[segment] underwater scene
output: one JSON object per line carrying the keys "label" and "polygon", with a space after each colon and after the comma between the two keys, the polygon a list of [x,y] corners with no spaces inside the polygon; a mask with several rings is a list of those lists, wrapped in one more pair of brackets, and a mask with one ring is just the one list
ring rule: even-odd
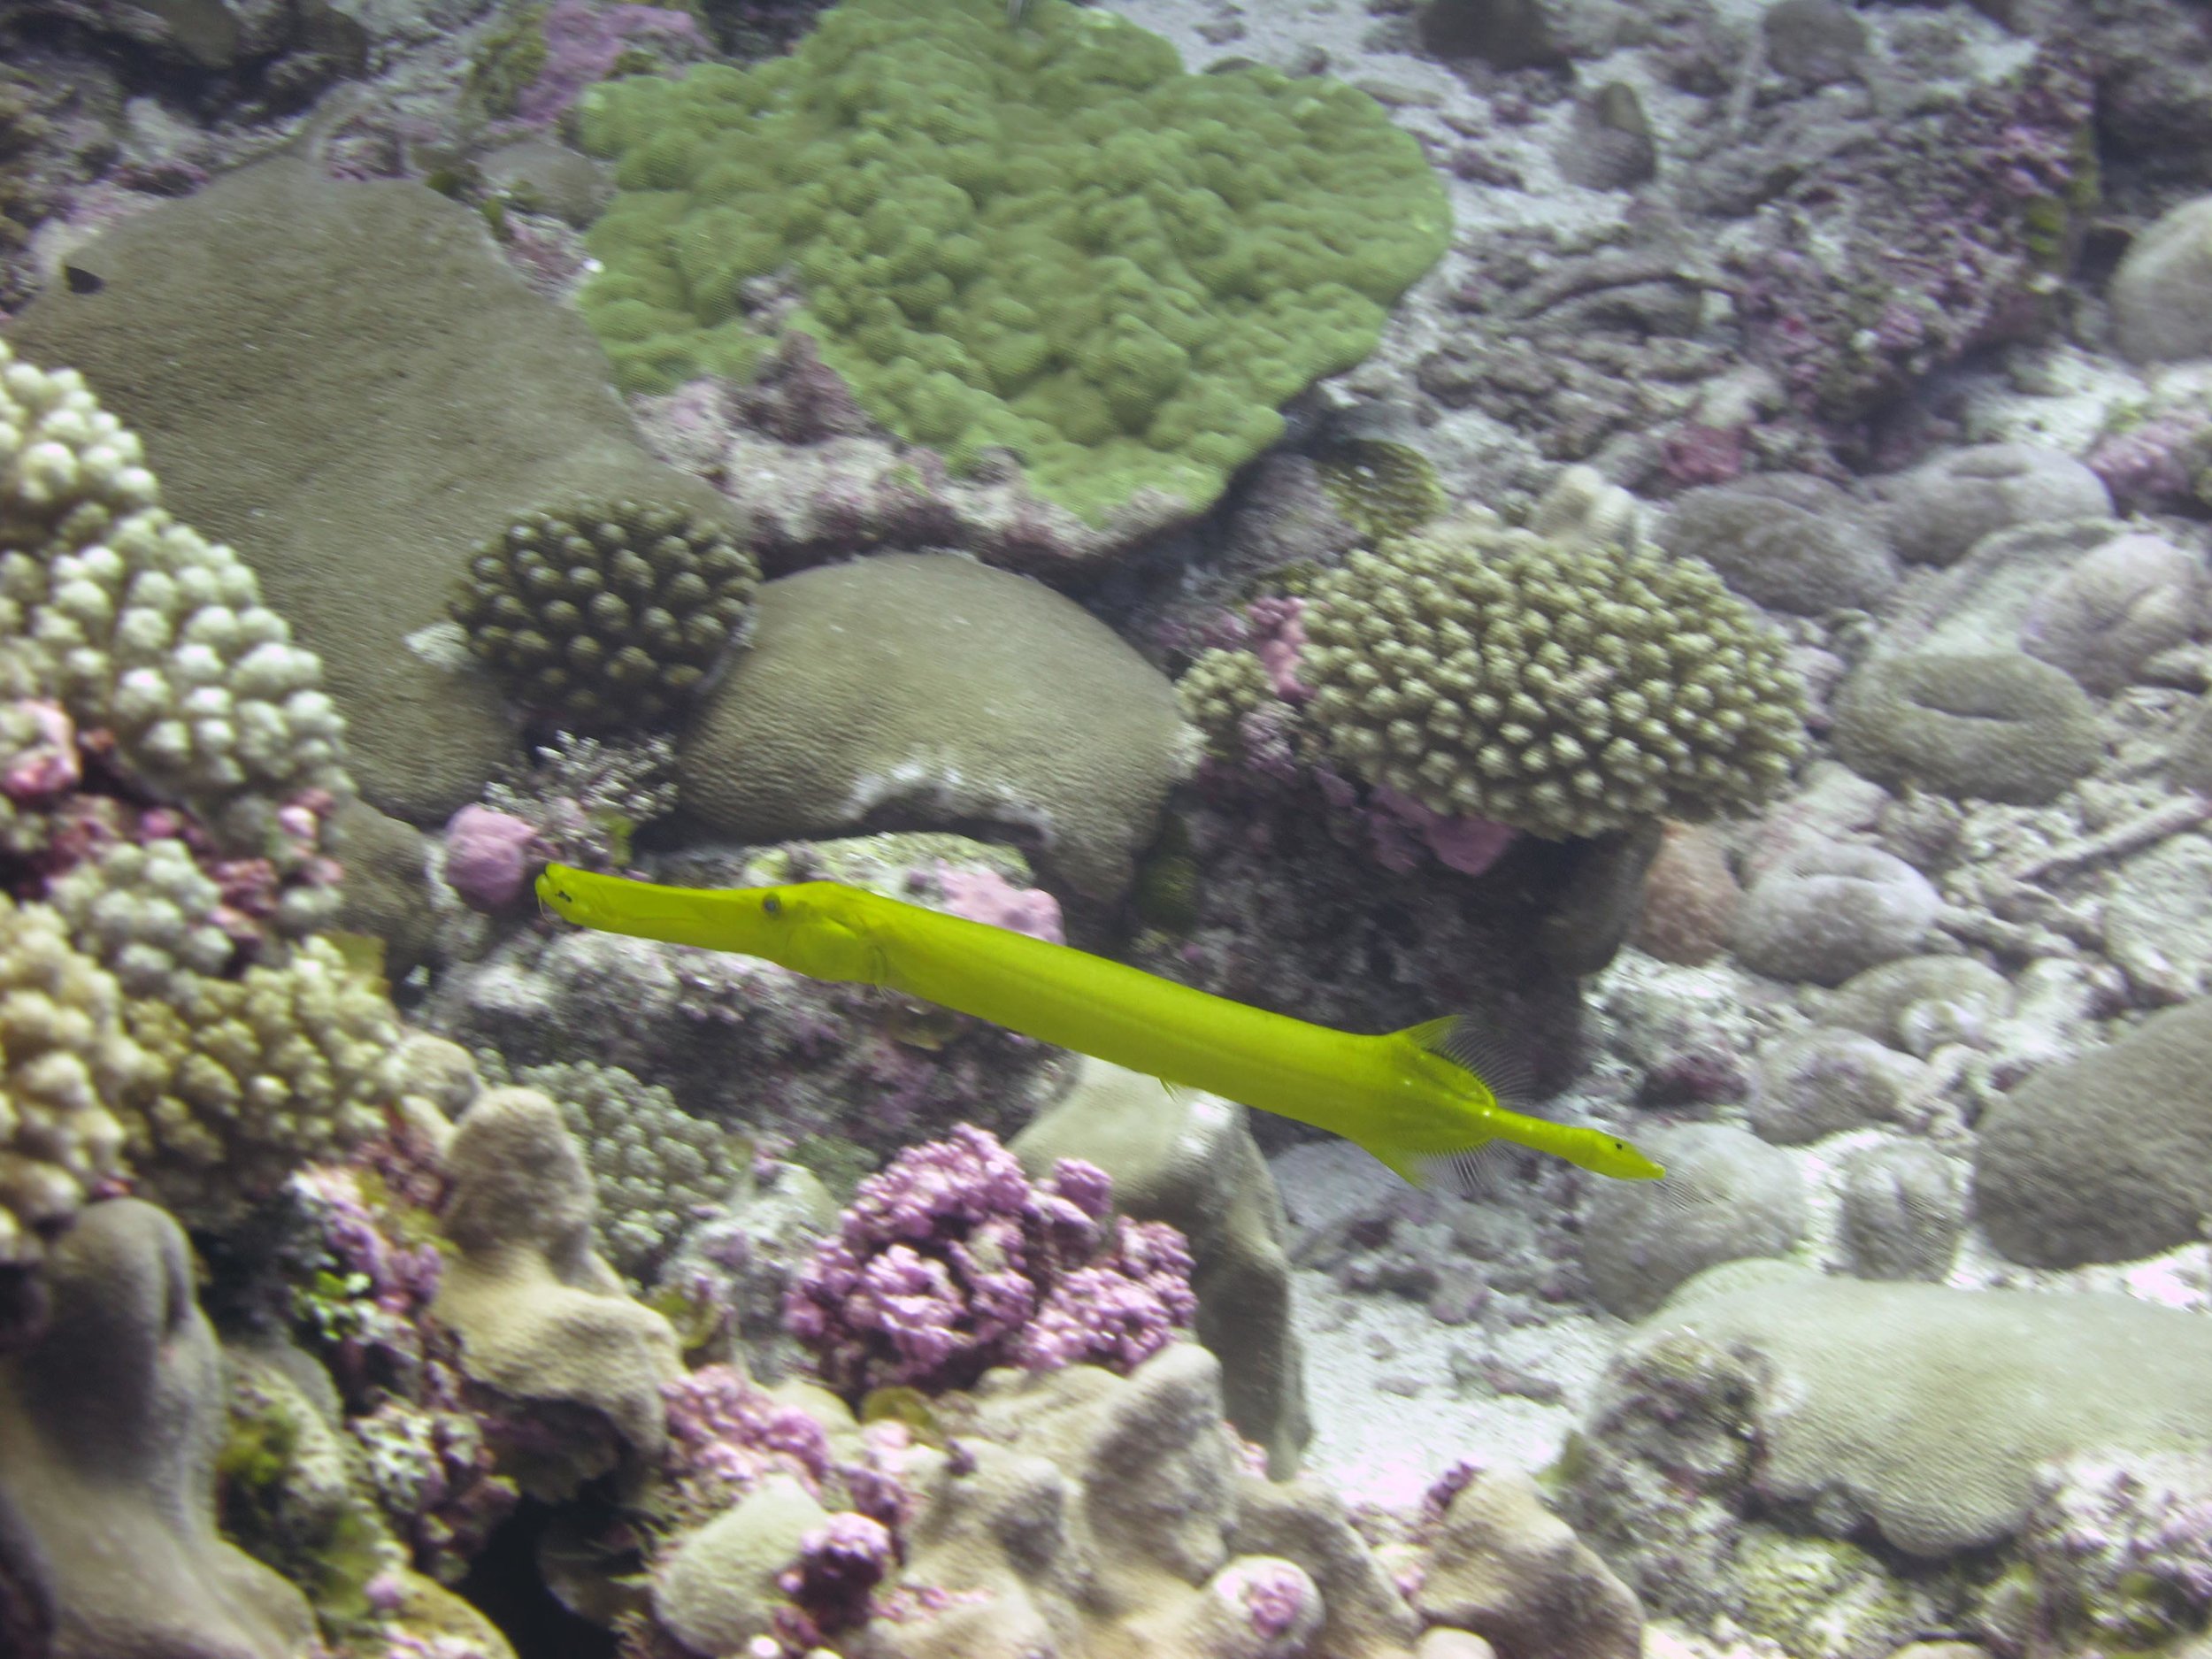
{"label": "underwater scene", "polygon": [[2212,1659],[2212,3],[2177,0],[11,0],[0,5],[0,1659]]}

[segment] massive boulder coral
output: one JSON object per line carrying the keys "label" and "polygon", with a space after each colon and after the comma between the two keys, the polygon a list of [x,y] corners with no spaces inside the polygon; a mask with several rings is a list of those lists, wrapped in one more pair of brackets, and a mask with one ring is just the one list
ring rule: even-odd
{"label": "massive boulder coral", "polygon": [[2103,482],[2089,466],[2058,449],[2026,443],[1985,443],[1945,453],[1905,473],[1880,481],[1890,539],[1901,557],[1923,564],[1947,566],[1961,561],[1985,536],[2016,526],[2055,524],[2110,516],[2113,503]]}
{"label": "massive boulder coral", "polygon": [[[810,333],[873,417],[962,467],[993,448],[1014,451],[1039,493],[1094,519],[1141,495],[1165,496],[1194,513],[1218,496],[1232,472],[1281,434],[1278,406],[1318,376],[1353,366],[1373,348],[1388,305],[1443,252],[1450,224],[1446,196],[1413,142],[1364,93],[1254,65],[1202,76],[1184,73],[1168,42],[1110,13],[1036,0],[1014,30],[993,0],[846,0],[788,56],[747,70],[702,65],[680,81],[640,76],[596,88],[582,100],[580,130],[587,147],[616,158],[621,193],[589,238],[603,266],[581,299],[629,387],[658,390],[701,370],[742,375],[778,324]],[[758,304],[761,280],[795,270],[802,304],[787,320]]]}
{"label": "massive boulder coral", "polygon": [[[1566,1469],[1567,1513],[1657,1609],[1701,1623],[1724,1616],[1800,1651],[1878,1652],[1929,1628],[1959,1629],[1988,1640],[2016,1627],[2005,1609],[2009,1577],[1991,1578],[1985,1551],[2014,1548],[2037,1509],[2046,1465],[2085,1452],[2132,1457],[2200,1447],[2212,1428],[2212,1332],[2200,1317],[2108,1294],[1956,1289],[1927,1284],[1858,1282],[1760,1263],[1716,1267],[1682,1288],[1612,1361]],[[1918,1558],[1909,1573],[1884,1566],[1887,1551]],[[1852,1645],[1836,1642],[1838,1617],[1851,1621]]]}
{"label": "massive boulder coral", "polygon": [[803,572],[763,587],[749,648],[708,698],[680,744],[679,780],[686,805],[709,830],[749,841],[839,833],[873,819],[997,825],[1034,842],[1039,859],[1084,895],[1110,899],[1125,888],[1179,770],[1181,727],[1169,682],[1081,608],[1038,583],[949,555],[899,554]]}
{"label": "massive boulder coral", "polygon": [[0,1359],[0,1647],[50,1659],[114,1659],[122,1655],[159,1655],[164,1659],[307,1659],[322,1652],[310,1606],[296,1589],[223,1540],[215,1526],[216,1465],[226,1427],[224,1368],[212,1330],[195,1301],[191,1257],[181,1231],[156,1208],[121,1199],[88,1210],[54,1253],[50,1267],[52,1318],[35,1344]]}
{"label": "massive boulder coral", "polygon": [[1860,774],[1893,786],[1913,784],[1955,796],[2031,804],[2048,803],[2094,767],[2103,749],[2093,703],[2069,674],[2022,651],[1913,651],[1878,655],[1863,664],[1848,683],[1836,707],[1834,737],[1839,754]]}
{"label": "massive boulder coral", "polygon": [[1668,552],[1702,560],[1720,573],[1732,589],[1761,605],[1816,617],[1836,609],[1871,607],[1898,581],[1897,560],[1878,522],[1838,486],[1813,476],[1778,473],[1687,492],[1677,499],[1657,537]]}
{"label": "massive boulder coral", "polygon": [[[321,661],[330,696],[353,718],[349,763],[371,803],[416,823],[439,822],[472,799],[511,752],[513,734],[496,680],[470,668],[444,608],[473,548],[522,513],[591,495],[662,503],[726,524],[731,511],[710,488],[649,459],[606,381],[605,359],[580,321],[533,292],[490,242],[478,215],[414,181],[339,182],[306,157],[287,154],[225,175],[201,191],[127,219],[71,254],[71,267],[92,280],[54,284],[9,325],[17,352],[73,365],[138,433],[171,503],[184,518],[234,544],[261,590]],[[173,527],[123,557],[173,565],[181,560]],[[242,653],[257,642],[257,624],[234,627]]]}
{"label": "massive boulder coral", "polygon": [[2203,299],[2208,277],[2212,277],[2212,197],[2198,196],[2170,209],[2137,236],[2111,278],[2110,302],[2119,344],[2126,355],[2141,364],[2212,357],[2212,309]]}
{"label": "massive boulder coral", "polygon": [[2197,1240],[2212,1200],[2212,1001],[2202,998],[2158,1014],[2109,1045],[2067,1063],[2047,1066],[1991,1105],[1975,1143],[1975,1210],[1993,1244],[2012,1259],[2049,1267],[2139,1259]]}

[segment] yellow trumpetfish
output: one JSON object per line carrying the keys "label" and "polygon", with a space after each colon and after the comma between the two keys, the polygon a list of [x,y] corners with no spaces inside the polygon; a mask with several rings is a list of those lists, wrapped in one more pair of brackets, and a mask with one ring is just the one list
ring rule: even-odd
{"label": "yellow trumpetfish", "polygon": [[757,888],[699,889],[654,884],[550,864],[535,883],[541,902],[567,920],[592,928],[762,957],[819,979],[883,986],[1136,1071],[1297,1119],[1350,1140],[1417,1186],[1445,1177],[1463,1190],[1472,1184],[1471,1156],[1493,1141],[1511,1141],[1613,1178],[1657,1179],[1663,1168],[1624,1141],[1595,1128],[1560,1125],[1508,1109],[1473,1066],[1461,1021],[1446,1018],[1379,1036],[1350,1033],[1222,998],[1102,956],[826,880]]}

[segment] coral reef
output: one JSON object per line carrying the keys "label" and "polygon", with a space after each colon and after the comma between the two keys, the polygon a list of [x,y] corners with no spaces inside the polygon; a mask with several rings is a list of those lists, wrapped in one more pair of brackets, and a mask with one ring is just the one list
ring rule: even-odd
{"label": "coral reef", "polygon": [[221,976],[231,964],[239,946],[219,918],[224,896],[216,883],[199,868],[180,840],[163,839],[141,844],[121,843],[103,849],[50,884],[49,899],[128,995],[173,1000],[195,979]]}
{"label": "coral reef", "polygon": [[616,500],[537,511],[516,519],[473,555],[465,588],[451,606],[474,654],[512,676],[521,702],[574,729],[667,726],[684,710],[741,632],[759,577],[757,565],[722,524],[703,520],[683,507]]}
{"label": "coral reef", "polygon": [[[321,660],[329,698],[356,716],[347,760],[369,802],[416,824],[437,823],[472,800],[512,753],[513,733],[495,680],[472,670],[445,608],[471,549],[538,504],[588,499],[638,499],[726,521],[731,511],[710,488],[649,459],[605,387],[604,360],[580,322],[534,294],[500,257],[477,214],[409,180],[343,182],[327,178],[311,157],[286,155],[228,173],[202,191],[127,219],[70,256],[91,285],[55,284],[10,325],[17,351],[78,365],[96,389],[136,428],[176,510],[239,549],[234,588],[248,575]],[[261,636],[242,621],[209,649],[251,662]],[[174,564],[188,556],[173,527],[130,557]]]}
{"label": "coral reef", "polygon": [[1233,1443],[1221,1426],[1217,1363],[1194,1344],[1171,1344],[1125,1379],[1080,1364],[1042,1374],[992,1372],[972,1400],[958,1444],[947,1453],[918,1447],[909,1455],[905,1479],[914,1495],[902,1580],[935,1593],[895,1621],[879,1620],[869,1629],[870,1650],[894,1659],[944,1659],[984,1652],[1096,1653],[1130,1643],[1175,1659],[1402,1659],[1418,1624],[1378,1560],[1325,1491],[1298,1483],[1278,1486],[1239,1472]]}
{"label": "coral reef", "polygon": [[2076,1456],[2046,1467],[2038,1477],[2036,1502],[2024,1531],[2023,1553],[2036,1585],[2035,1640],[2053,1647],[2143,1649],[2197,1636],[2212,1610],[2212,1466],[2201,1454],[2154,1453],[2111,1457]]}
{"label": "coral reef", "polygon": [[1958,1161],[1921,1141],[1890,1138],[1850,1153],[1842,1163],[1837,1235],[1851,1273],[1862,1279],[1943,1280],[1951,1267],[1967,1225],[1967,1172]]}
{"label": "coral reef", "polygon": [[[1704,1492],[1753,1491],[1839,1537],[1869,1524],[1894,1548],[1934,1560],[2017,1534],[2035,1502],[2038,1464],[2085,1445],[2144,1453],[2183,1449],[2202,1433],[2201,1377],[2212,1353],[2193,1317],[2108,1294],[1956,1290],[1931,1285],[1864,1284],[1763,1264],[1755,1276],[1724,1266],[1694,1281],[1615,1359],[1592,1417],[1591,1466],[1576,1484],[1578,1517],[1611,1510],[1601,1540],[1630,1516],[1628,1464],[1677,1456]],[[1700,1438],[1730,1417],[1747,1436],[1729,1466],[1717,1466]],[[1667,1593],[1647,1575],[1639,1587],[1663,1603]]]}
{"label": "coral reef", "polygon": [[596,1209],[595,1238],[600,1254],[626,1278],[639,1285],[653,1281],[655,1270],[695,1221],[715,1213],[745,1180],[750,1161],[750,1145],[721,1124],[686,1114],[666,1090],[641,1081],[620,1067],[587,1063],[516,1069],[511,1081],[554,1099],[591,1170]]}
{"label": "coral reef", "polygon": [[667,1439],[662,1386],[680,1374],[677,1338],[665,1318],[626,1298],[618,1278],[591,1248],[595,1203],[589,1173],[554,1103],[533,1090],[496,1087],[484,1093],[462,1118],[444,1157],[451,1190],[441,1213],[442,1227],[457,1249],[442,1276],[432,1311],[460,1335],[463,1369],[474,1384],[492,1391],[503,1409],[488,1426],[503,1462],[527,1493],[544,1497],[571,1496],[582,1481],[618,1471],[632,1479],[659,1463]]}
{"label": "coral reef", "polygon": [[[2048,1294],[1824,1279],[1770,1263],[1717,1267],[1686,1286],[1610,1361],[1586,1425],[1560,1471],[1566,1516],[1633,1583],[1651,1608],[1707,1626],[1719,1620],[1801,1650],[1839,1655],[1886,1650],[1930,1628],[1953,1629],[1984,1643],[2042,1651],[2071,1594],[2132,1548],[2129,1534],[2168,1525],[2154,1483],[2132,1516],[2114,1512],[2090,1471],[2059,1471],[2081,1447],[2147,1473],[2200,1441],[2204,1419],[2198,1376],[2208,1359],[2193,1317],[2104,1294]],[[2071,1567],[2051,1559],[2050,1541],[2070,1530],[2086,1548]],[[2037,1636],[2036,1576],[2050,1578],[2045,1636]],[[2185,1531],[2159,1565],[2186,1573]],[[2105,1523],[2093,1541],[2084,1523],[2100,1509]],[[2051,1502],[2054,1486],[2078,1480],[2063,1503]]]}
{"label": "coral reef", "polygon": [[[453,965],[433,988],[425,1023],[473,1048],[496,1048],[515,1066],[588,1062],[620,1066],[645,1082],[667,1088],[683,1111],[738,1130],[849,1185],[898,1147],[942,1133],[963,1120],[1008,1134],[1025,1120],[1051,1079],[1055,1051],[983,1022],[917,1009],[906,1000],[874,988],[824,983],[755,959],[583,931],[516,928],[479,960]],[[1031,879],[1018,854],[946,834],[915,834],[788,845],[741,864],[708,856],[691,863],[681,878],[710,887],[831,878],[871,886],[911,902],[942,903],[941,866],[993,869],[1025,888]]]}

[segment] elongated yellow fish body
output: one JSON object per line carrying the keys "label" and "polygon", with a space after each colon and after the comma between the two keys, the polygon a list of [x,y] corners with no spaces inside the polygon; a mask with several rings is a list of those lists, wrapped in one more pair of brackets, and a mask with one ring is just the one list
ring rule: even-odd
{"label": "elongated yellow fish body", "polygon": [[597,929],[759,956],[817,979],[883,986],[1125,1067],[1297,1119],[1353,1141],[1408,1179],[1421,1183],[1494,1140],[1514,1141],[1616,1178],[1653,1179],[1663,1171],[1625,1142],[1594,1129],[1555,1124],[1505,1109],[1484,1079],[1442,1050],[1452,1020],[1374,1036],[1349,1033],[1217,996],[1104,957],[827,881],[757,888],[695,889],[652,884],[553,864],[536,883],[541,902],[568,920]]}

